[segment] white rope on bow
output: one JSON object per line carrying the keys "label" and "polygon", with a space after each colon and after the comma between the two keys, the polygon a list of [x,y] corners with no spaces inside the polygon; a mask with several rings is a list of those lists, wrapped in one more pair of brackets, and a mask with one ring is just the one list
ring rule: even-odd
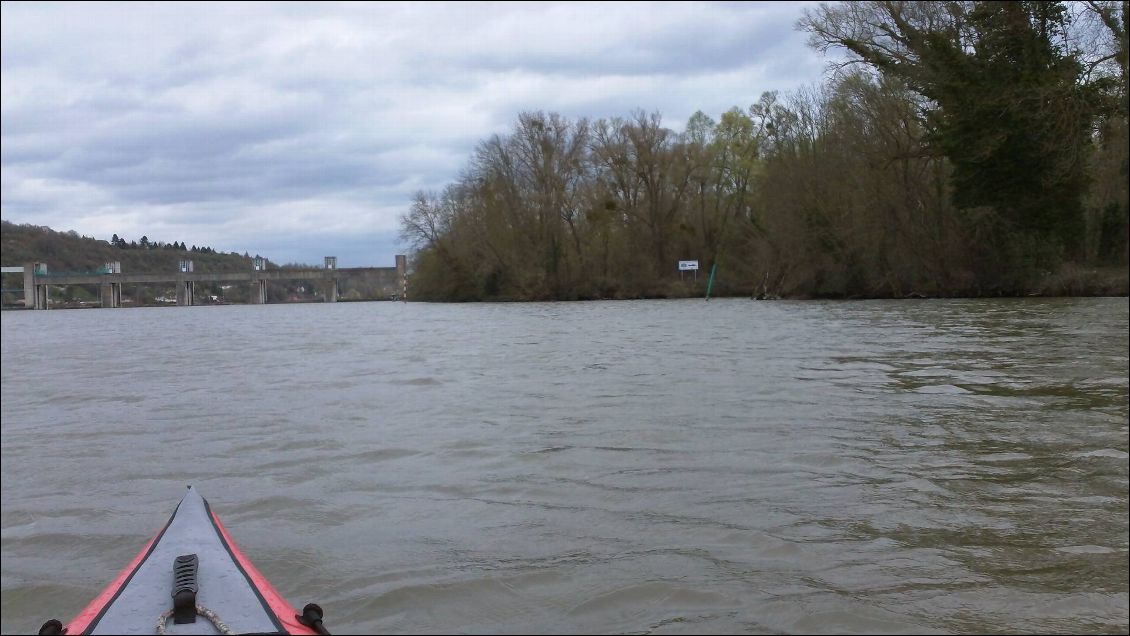
{"label": "white rope on bow", "polygon": [[[197,615],[202,616],[210,620],[219,632],[221,634],[229,635],[234,633],[219,617],[215,612],[199,604],[195,604],[195,610]],[[157,623],[157,634],[162,636],[167,634],[167,622],[174,615],[174,610],[170,609],[161,615]]]}

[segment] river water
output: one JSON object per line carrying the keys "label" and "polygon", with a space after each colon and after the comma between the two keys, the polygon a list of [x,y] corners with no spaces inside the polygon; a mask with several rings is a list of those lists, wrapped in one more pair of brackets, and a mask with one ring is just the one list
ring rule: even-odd
{"label": "river water", "polygon": [[51,616],[69,621],[163,525],[189,482],[208,498],[243,550],[294,605],[318,601],[336,633],[682,633],[1127,632],[1128,625],[1128,301],[1121,298],[855,302],[653,301],[523,304],[352,303],[3,313],[2,326],[2,632],[30,632]]}

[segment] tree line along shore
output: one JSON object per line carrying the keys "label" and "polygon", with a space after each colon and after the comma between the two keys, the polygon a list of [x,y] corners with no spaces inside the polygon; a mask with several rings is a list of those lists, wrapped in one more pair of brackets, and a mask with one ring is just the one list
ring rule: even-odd
{"label": "tree line along shore", "polygon": [[[679,133],[664,125],[661,115],[640,110],[621,117],[591,119],[523,111],[509,132],[482,140],[457,179],[438,192],[419,192],[401,219],[401,238],[412,246],[412,297],[435,300],[529,300],[701,296],[709,271],[716,267],[714,294],[762,297],[912,297],[1128,294],[1127,2],[856,2],[822,5],[806,12],[796,26],[810,35],[812,47],[844,56],[825,82],[790,94],[766,93],[755,103],[713,116],[696,112]],[[677,271],[678,260],[700,261],[697,281]]]}

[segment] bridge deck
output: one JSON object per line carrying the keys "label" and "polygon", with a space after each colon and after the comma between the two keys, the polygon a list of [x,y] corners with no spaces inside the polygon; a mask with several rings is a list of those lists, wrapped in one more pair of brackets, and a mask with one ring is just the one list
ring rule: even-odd
{"label": "bridge deck", "polygon": [[350,275],[372,274],[397,275],[396,267],[371,267],[365,268],[313,269],[282,269],[246,272],[212,273],[191,272],[187,273],[174,272],[167,274],[110,274],[95,272],[63,272],[40,274],[34,276],[35,284],[61,285],[84,284],[108,284],[113,283],[126,284],[169,283],[181,281],[206,282],[251,282],[257,280],[331,280]]}

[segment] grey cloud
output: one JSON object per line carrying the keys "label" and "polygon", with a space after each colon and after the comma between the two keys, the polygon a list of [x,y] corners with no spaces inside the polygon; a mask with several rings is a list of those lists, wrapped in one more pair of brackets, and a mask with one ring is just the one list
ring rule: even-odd
{"label": "grey cloud", "polygon": [[697,73],[738,68],[769,55],[786,44],[792,36],[794,17],[771,14],[764,17],[755,14],[744,20],[728,11],[722,11],[730,17],[670,26],[654,32],[626,33],[624,37],[612,41],[584,42],[572,50],[544,50],[514,55],[512,50],[492,49],[471,52],[462,60],[467,67],[496,70],[535,70],[539,72],[572,75],[591,75],[595,67],[603,74],[637,75]]}
{"label": "grey cloud", "polygon": [[250,242],[225,249],[260,251],[276,260],[319,261],[338,245],[356,255],[393,248],[396,215],[407,208],[413,189],[438,188],[458,176],[478,141],[510,128],[521,110],[557,111],[571,117],[627,116],[635,108],[662,112],[668,125],[677,129],[698,108],[714,116],[731,106],[747,107],[763,90],[784,90],[819,79],[824,63],[792,28],[802,8],[783,3],[659,4],[257,4],[6,4],[0,5],[2,107],[0,165],[3,219],[92,233],[121,225],[124,232],[156,236],[162,230],[217,247],[234,240]]}

